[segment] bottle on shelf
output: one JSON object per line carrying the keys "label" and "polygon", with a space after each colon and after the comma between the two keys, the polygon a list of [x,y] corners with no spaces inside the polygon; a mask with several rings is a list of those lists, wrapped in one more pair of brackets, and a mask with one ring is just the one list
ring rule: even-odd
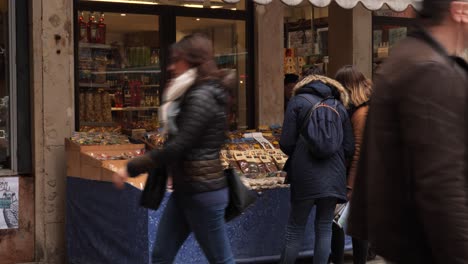
{"label": "bottle on shelf", "polygon": [[79,17],[79,41],[84,43],[88,42],[87,31],[87,24],[84,20],[84,12],[81,12],[80,16]]}
{"label": "bottle on shelf", "polygon": [[128,79],[128,77],[125,77],[125,78],[122,89],[123,95],[123,107],[128,107],[132,106],[132,96]]}
{"label": "bottle on shelf", "polygon": [[123,95],[122,88],[118,88],[114,95],[115,105],[115,107],[120,108],[124,107],[123,106]]}
{"label": "bottle on shelf", "polygon": [[156,107],[160,106],[160,101],[159,90],[156,90],[155,101],[155,105],[153,106],[158,106]]}
{"label": "bottle on shelf", "polygon": [[97,23],[96,42],[96,43],[105,44],[106,42],[106,25],[104,22],[104,13],[101,13],[101,15],[98,23]]}
{"label": "bottle on shelf", "polygon": [[91,12],[89,18],[88,25],[87,23],[87,28],[88,42],[92,43],[96,43],[97,31],[98,27],[98,23],[96,20],[94,12]]}

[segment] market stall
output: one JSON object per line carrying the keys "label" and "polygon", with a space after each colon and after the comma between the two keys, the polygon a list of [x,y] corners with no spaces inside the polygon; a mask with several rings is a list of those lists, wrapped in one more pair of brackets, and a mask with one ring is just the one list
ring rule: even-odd
{"label": "market stall", "polygon": [[[155,211],[139,207],[139,198],[146,179],[144,175],[130,180],[124,190],[116,190],[110,181],[112,173],[125,165],[128,159],[143,154],[145,150],[145,144],[131,144],[125,136],[113,133],[76,133],[73,137],[66,140],[68,165],[67,190],[67,233],[68,261],[75,264],[84,263],[150,263],[150,254],[154,245],[156,231],[161,215],[171,191],[167,192],[161,208]],[[231,133],[228,142],[221,152],[224,166],[230,166],[239,171],[245,184],[258,193],[259,197],[256,203],[241,216],[228,223],[228,235],[231,242],[236,261],[240,263],[249,263],[278,260],[282,247],[289,209],[289,187],[283,184],[285,175],[280,171],[287,157],[278,149],[278,128],[273,130],[253,133]],[[185,243],[177,256],[176,263],[205,263],[206,260],[194,238],[190,237]],[[312,212],[301,255],[309,256],[313,254],[314,233]],[[147,148],[156,147],[161,143],[156,133],[150,133],[140,140],[146,142]]]}

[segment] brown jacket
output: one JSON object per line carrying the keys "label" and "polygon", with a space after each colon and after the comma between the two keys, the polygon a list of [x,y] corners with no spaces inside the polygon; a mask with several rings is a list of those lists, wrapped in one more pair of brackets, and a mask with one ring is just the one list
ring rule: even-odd
{"label": "brown jacket", "polygon": [[348,188],[354,189],[355,180],[357,175],[358,168],[358,164],[361,151],[361,147],[364,135],[365,125],[369,109],[369,105],[365,105],[358,108],[354,113],[351,118],[353,129],[354,138],[355,146],[355,150],[353,158],[349,169],[348,176]]}
{"label": "brown jacket", "polygon": [[466,63],[450,58],[444,49],[439,45],[424,31],[420,31],[405,40],[392,50],[392,54],[377,74],[375,80],[375,88],[368,118],[351,208],[348,232],[353,236],[369,240],[375,246],[377,253],[391,261],[398,263],[437,263],[464,264],[468,263],[468,189],[467,181],[468,149],[468,72]]}

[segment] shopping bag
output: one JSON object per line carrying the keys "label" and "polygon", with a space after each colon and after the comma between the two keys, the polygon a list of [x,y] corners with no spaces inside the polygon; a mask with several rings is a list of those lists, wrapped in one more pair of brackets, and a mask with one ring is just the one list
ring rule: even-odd
{"label": "shopping bag", "polygon": [[341,228],[345,230],[346,230],[347,226],[347,222],[349,214],[349,203],[344,203],[346,204],[340,204],[336,206],[335,212],[334,223]]}
{"label": "shopping bag", "polygon": [[248,189],[242,182],[239,176],[234,169],[230,168],[223,171],[227,179],[229,191],[229,202],[227,207],[225,211],[225,218],[226,222],[230,221],[240,215],[251,205],[255,202],[257,198],[257,194],[253,191]]}

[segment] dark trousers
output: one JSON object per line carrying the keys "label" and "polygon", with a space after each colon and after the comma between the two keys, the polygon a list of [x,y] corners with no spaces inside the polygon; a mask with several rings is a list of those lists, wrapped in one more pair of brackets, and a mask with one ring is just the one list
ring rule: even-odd
{"label": "dark trousers", "polygon": [[[332,248],[331,261],[335,264],[343,264],[344,262],[345,235],[344,230],[337,225],[333,223],[332,232]],[[368,242],[366,241],[355,238],[352,239],[353,249],[353,264],[365,264],[367,260]]]}

